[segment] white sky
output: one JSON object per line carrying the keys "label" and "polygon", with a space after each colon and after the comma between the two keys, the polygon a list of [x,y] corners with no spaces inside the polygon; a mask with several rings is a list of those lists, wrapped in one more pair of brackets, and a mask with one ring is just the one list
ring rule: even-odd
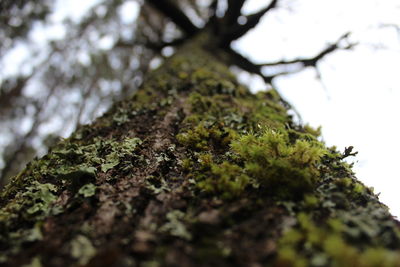
{"label": "white sky", "polygon": [[[359,153],[355,160],[355,170],[357,177],[367,185],[375,188],[375,192],[380,194],[381,201],[388,205],[394,215],[400,217],[400,197],[398,191],[400,184],[400,174],[397,168],[400,148],[400,129],[398,117],[400,113],[400,34],[393,28],[378,28],[380,24],[400,24],[400,3],[395,0],[312,0],[290,1],[281,0],[281,8],[274,11],[264,18],[257,28],[235,44],[235,48],[259,63],[284,58],[288,59],[299,56],[312,56],[325,47],[328,42],[333,42],[350,29],[353,33],[351,40],[359,42],[359,46],[352,51],[341,51],[327,57],[319,66],[324,86],[316,79],[316,74],[311,68],[298,74],[277,80],[277,86],[286,99],[294,105],[304,120],[314,126],[322,126],[324,140],[329,145],[335,145],[343,152],[344,147],[352,145]],[[250,0],[245,7],[245,12],[252,12],[262,5],[261,1]],[[260,79],[253,78],[249,81],[254,89],[264,87]]]}
{"label": "white sky", "polygon": [[[357,177],[367,185],[375,188],[375,192],[381,192],[380,199],[389,206],[393,214],[400,217],[400,198],[397,191],[400,184],[400,175],[397,169],[398,151],[400,151],[400,129],[398,116],[400,112],[400,34],[393,28],[378,28],[379,23],[400,25],[400,3],[396,0],[280,0],[280,8],[273,11],[265,17],[256,29],[234,44],[235,48],[257,62],[273,61],[284,58],[289,59],[299,56],[312,56],[325,47],[328,42],[333,42],[341,35],[349,30],[353,32],[352,39],[361,44],[353,51],[341,51],[327,57],[319,66],[324,86],[316,79],[316,74],[312,69],[278,80],[276,85],[287,100],[292,103],[302,116],[303,121],[315,126],[322,125],[324,141],[329,145],[336,145],[342,152],[344,147],[352,145],[359,153],[356,159],[355,166]],[[61,26],[61,21],[67,17],[77,21],[97,0],[84,1],[78,0],[58,0],[59,10],[52,18],[53,25],[44,28],[38,25],[35,33],[31,35],[31,40],[38,45],[47,38],[62,38],[65,33]],[[2,74],[7,75],[17,72],[24,61],[30,58],[29,49],[20,45],[8,57],[18,60],[13,64],[4,64],[8,59],[3,60]],[[129,1],[120,14],[128,20],[133,20],[128,15],[137,12],[134,1]],[[244,8],[244,12],[252,12],[268,1],[249,0]],[[265,87],[259,78],[245,79],[253,89],[261,89]]]}

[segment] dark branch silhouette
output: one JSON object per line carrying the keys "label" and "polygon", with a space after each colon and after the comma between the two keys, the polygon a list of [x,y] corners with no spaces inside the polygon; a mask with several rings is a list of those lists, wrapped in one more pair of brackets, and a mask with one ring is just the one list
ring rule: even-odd
{"label": "dark branch silhouette", "polygon": [[278,0],[273,0],[268,6],[253,14],[246,16],[246,24],[242,25],[236,22],[236,24],[229,31],[229,28],[226,34],[225,34],[221,44],[223,47],[227,46],[233,41],[240,38],[253,28],[257,26],[261,18],[268,12],[272,9],[276,7]]}
{"label": "dark branch silhouette", "polygon": [[271,84],[272,80],[273,77],[264,75],[263,74],[261,70],[261,66],[256,65],[248,59],[239,53],[230,48],[226,50],[228,54],[229,54],[231,62],[230,63],[237,66],[246,71],[250,73],[256,74],[262,77],[264,81],[268,84]]}
{"label": "dark branch silhouette", "polygon": [[311,58],[301,58],[290,60],[283,60],[279,61],[260,64],[257,65],[261,67],[268,66],[286,65],[300,63],[304,67],[310,67],[308,66],[316,67],[317,63],[326,56],[339,49],[342,49],[347,50],[353,48],[356,44],[352,43],[347,45],[343,47],[340,47],[339,43],[345,39],[349,38],[350,33],[345,33],[347,34],[342,35],[335,43],[330,45],[323,50],[315,56]]}
{"label": "dark branch silhouette", "polygon": [[[247,21],[243,25],[238,23],[238,19],[241,15],[241,10],[246,0],[228,0],[228,8],[222,19],[218,19],[215,14],[218,1],[214,0],[210,5],[211,16],[207,24],[214,28],[219,48],[226,52],[230,57],[230,63],[239,67],[247,72],[261,76],[267,84],[271,84],[274,78],[283,75],[292,74],[300,71],[306,67],[312,67],[317,68],[318,62],[326,56],[339,49],[350,49],[356,44],[349,44],[341,47],[340,43],[349,37],[350,33],[343,34],[335,43],[331,44],[321,51],[316,56],[309,58],[299,58],[291,60],[282,60],[260,64],[256,64],[230,47],[231,42],[243,36],[249,31],[257,26],[263,16],[278,5],[278,0],[272,0],[266,7],[255,13],[245,17]],[[195,27],[181,10],[168,0],[149,0],[149,3],[169,18],[188,35],[170,42],[152,43],[146,43],[146,46],[159,53],[165,46],[176,46],[185,42],[188,36],[196,33],[199,29]],[[280,67],[280,70],[273,70],[271,74],[265,74],[266,67]]]}
{"label": "dark branch silhouette", "polygon": [[140,44],[158,53],[164,48],[170,46],[177,46],[183,44],[186,40],[185,36],[182,38],[178,38],[171,41],[167,41],[158,43],[154,42],[148,41],[142,43],[135,41],[131,41],[119,40],[115,45],[115,47],[124,48],[131,48],[136,44]]}
{"label": "dark branch silhouette", "polygon": [[192,23],[188,17],[184,14],[182,10],[169,0],[148,0],[149,3],[156,9],[169,18],[188,36],[192,36],[196,33],[197,33],[199,29]]}
{"label": "dark branch silhouette", "polygon": [[[349,38],[350,33],[346,33],[339,38],[335,43],[330,45],[315,56],[311,58],[303,58],[291,60],[283,60],[274,62],[259,64],[255,64],[248,59],[244,56],[230,48],[226,50],[231,58],[231,63],[239,67],[248,72],[261,76],[267,84],[271,84],[273,79],[279,76],[283,75],[292,74],[300,71],[306,67],[313,67],[317,69],[317,65],[319,61],[329,54],[340,49],[345,50],[350,49],[357,44],[351,43],[345,46],[340,46],[339,43],[345,39]],[[275,72],[271,75],[266,75],[262,72],[264,67],[281,67],[282,70]],[[291,68],[290,66],[295,64],[300,64],[300,66],[296,68]]]}
{"label": "dark branch silhouette", "polygon": [[228,0],[228,8],[224,17],[225,21],[228,26],[235,25],[237,22],[238,17],[242,16],[241,15],[241,10],[246,0]]}

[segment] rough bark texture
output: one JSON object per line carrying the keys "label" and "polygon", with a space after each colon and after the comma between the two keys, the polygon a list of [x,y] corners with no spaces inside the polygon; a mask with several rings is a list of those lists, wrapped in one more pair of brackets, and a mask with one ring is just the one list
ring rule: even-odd
{"label": "rough bark texture", "polygon": [[53,148],[49,154],[33,161],[2,192],[0,206],[0,266],[299,266],[400,266],[400,243],[399,226],[373,193],[355,178],[349,166],[342,161],[343,155],[319,142],[317,131],[294,123],[287,113],[287,107],[275,90],[253,94],[237,82],[224,63],[222,54],[206,52],[198,39],[196,45],[187,45],[150,75],[140,90],[130,99],[115,105],[113,109],[89,126],[85,126]]}

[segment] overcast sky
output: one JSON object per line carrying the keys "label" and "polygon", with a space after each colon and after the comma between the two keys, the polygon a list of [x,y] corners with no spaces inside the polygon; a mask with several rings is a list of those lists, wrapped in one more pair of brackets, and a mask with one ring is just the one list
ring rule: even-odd
{"label": "overcast sky", "polygon": [[[256,62],[272,61],[282,59],[292,59],[299,56],[313,56],[325,47],[330,42],[335,42],[344,32],[352,31],[351,40],[360,44],[352,51],[340,51],[324,59],[319,66],[322,82],[318,80],[314,70],[307,69],[297,74],[278,79],[275,84],[285,98],[294,105],[301,115],[304,122],[316,126],[322,126],[323,138],[328,145],[335,145],[342,151],[351,144],[359,153],[355,162],[355,170],[358,178],[368,186],[374,187],[376,193],[380,193],[380,199],[389,206],[393,214],[400,217],[400,197],[398,192],[400,175],[397,169],[400,149],[400,131],[398,115],[400,115],[400,33],[393,27],[380,27],[387,24],[400,24],[400,3],[396,0],[279,0],[279,7],[268,14],[256,29],[234,44],[235,48]],[[98,0],[58,0],[60,7],[52,17],[53,25],[46,28],[38,28],[31,36],[34,42],[39,43],[49,38],[62,38],[65,32],[60,22],[67,16],[77,20]],[[3,65],[2,74],[9,74],[20,70],[22,59],[29,58],[29,49],[19,47],[10,54],[8,58],[21,59],[19,63]],[[137,12],[135,1],[128,1],[121,13],[128,22],[134,19]],[[241,75],[241,80],[250,85],[253,90],[266,89],[260,78]],[[244,8],[244,12],[253,12],[269,1],[249,0]],[[107,47],[107,39],[102,41]]]}
{"label": "overcast sky", "polygon": [[[351,144],[359,153],[355,160],[355,171],[358,178],[368,186],[374,187],[376,193],[380,193],[380,200],[388,205],[394,215],[400,217],[400,198],[399,194],[400,180],[399,164],[400,138],[399,116],[400,112],[400,33],[393,27],[380,27],[386,24],[400,24],[400,2],[395,0],[300,0],[288,1],[282,0],[278,8],[265,17],[257,28],[235,44],[235,48],[259,63],[283,58],[290,59],[299,56],[313,56],[330,42],[334,42],[345,32],[352,31],[351,40],[360,43],[353,51],[340,51],[324,59],[319,66],[322,79],[322,83],[316,79],[316,72],[310,69],[294,75],[277,80],[276,85],[281,93],[292,103],[302,116],[303,121],[315,126],[322,126],[323,138],[328,145],[335,145],[342,151]],[[249,0],[245,8],[246,12],[254,11],[262,5],[264,1]],[[264,87],[260,79],[244,79],[254,89],[260,89]]]}

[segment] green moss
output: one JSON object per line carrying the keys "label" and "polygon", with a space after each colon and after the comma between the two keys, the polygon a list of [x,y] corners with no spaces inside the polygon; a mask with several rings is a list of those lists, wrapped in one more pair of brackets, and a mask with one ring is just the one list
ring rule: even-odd
{"label": "green moss", "polygon": [[179,142],[184,145],[190,148],[197,150],[206,150],[208,147],[208,143],[210,135],[209,131],[205,128],[203,124],[199,124],[199,125],[194,128],[195,129],[190,129],[186,132],[178,134],[176,137]]}
{"label": "green moss", "polygon": [[192,166],[192,161],[190,159],[186,158],[181,161],[181,165],[184,171],[190,171]]}
{"label": "green moss", "polygon": [[321,129],[322,129],[320,125],[317,129],[316,127],[316,129],[307,124],[304,127],[305,132],[312,135],[312,136],[316,137],[316,138],[321,136]]}
{"label": "green moss", "polygon": [[[139,111],[143,109],[149,109],[157,107],[158,102],[157,100],[159,97],[157,92],[155,92],[154,88],[150,87],[145,87],[147,88],[142,88],[136,91],[132,98],[132,100],[134,101],[130,102],[135,104],[132,104],[131,110]],[[162,87],[164,86],[159,86]]]}
{"label": "green moss", "polygon": [[[188,99],[191,113],[184,121],[184,127],[176,137],[180,144],[194,151],[227,151],[225,155],[219,161],[206,164],[197,164],[203,161],[200,157],[205,154],[195,155],[193,160],[185,159],[185,169],[191,170],[199,188],[203,191],[219,195],[225,198],[237,197],[243,193],[250,184],[252,188],[283,198],[295,198],[313,189],[319,178],[320,174],[318,169],[322,157],[326,152],[323,145],[311,134],[297,132],[293,130],[291,135],[286,134],[285,125],[289,120],[285,106],[280,103],[281,99],[278,93],[273,90],[255,95],[242,92],[240,97],[231,97],[236,94],[229,89],[234,84],[220,84],[212,79],[214,74],[200,69],[194,72],[192,78],[196,83],[205,86],[202,90],[197,90],[189,95]],[[202,92],[204,88],[208,88],[208,92]]]}
{"label": "green moss", "polygon": [[238,140],[232,143],[232,150],[240,157],[244,164],[244,168],[245,172],[256,184],[260,184],[265,190],[272,194],[282,197],[288,198],[299,196],[313,189],[320,178],[318,167],[322,157],[326,152],[321,144],[298,139],[294,144],[290,144],[288,138],[285,134],[267,128],[261,135],[257,136],[253,134],[245,135]]}
{"label": "green moss", "polygon": [[[274,197],[283,198],[297,198],[313,190],[320,179],[319,167],[323,155],[327,153],[322,144],[316,141],[298,140],[292,144],[287,136],[283,133],[266,128],[262,134],[248,134],[237,137],[230,143],[230,150],[220,159],[226,159],[219,163],[207,152],[197,154],[195,162],[185,159],[185,167],[191,170],[197,182],[197,187],[203,191],[214,194],[226,199],[237,197],[244,193],[248,187]],[[178,136],[179,141],[193,149],[206,151],[210,149],[208,141],[211,135],[209,130],[200,125],[185,135]],[[318,200],[309,195],[306,201],[309,206],[317,205]]]}
{"label": "green moss", "polygon": [[317,226],[309,215],[303,213],[299,213],[297,218],[299,228],[286,231],[279,241],[279,250],[275,265],[280,266],[359,266],[367,267],[382,266],[397,266],[400,259],[400,255],[398,251],[394,251],[378,247],[370,247],[363,251],[359,245],[358,248],[346,241],[343,234],[347,227],[337,219],[332,219],[324,226]]}
{"label": "green moss", "polygon": [[235,83],[231,82],[230,80],[234,81],[235,80],[230,74],[231,79],[227,79],[221,80],[220,77],[220,73],[216,73],[211,70],[207,67],[197,69],[191,74],[190,78],[192,83],[197,85],[196,91],[203,95],[224,94],[232,94],[236,91],[236,87]]}
{"label": "green moss", "polygon": [[353,198],[356,198],[364,195],[365,194],[372,194],[372,190],[366,187],[358,181],[349,177],[346,177],[341,179],[336,179],[334,180],[334,184],[336,185],[342,190],[349,196]]}
{"label": "green moss", "polygon": [[320,203],[319,199],[315,196],[312,194],[306,194],[304,197],[304,204],[305,208],[306,208],[311,210],[317,208]]}
{"label": "green moss", "polygon": [[279,252],[278,257],[275,263],[275,266],[285,266],[302,267],[306,267],[310,266],[308,263],[307,259],[301,255],[298,254],[295,248],[294,248],[284,247],[286,248],[281,248]]}
{"label": "green moss", "polygon": [[177,135],[176,138],[181,144],[191,149],[198,151],[207,151],[212,147],[215,149],[220,149],[228,146],[233,138],[236,136],[236,132],[228,128],[224,127],[220,127],[217,125],[211,125],[207,127],[205,122],[202,122],[193,128],[182,132]]}
{"label": "green moss", "polygon": [[209,176],[204,179],[199,181],[197,185],[201,190],[212,193],[226,199],[231,199],[238,196],[242,194],[248,184],[250,179],[247,175],[243,173],[242,168],[237,165],[228,162],[224,162],[221,164],[211,164],[211,171]]}

